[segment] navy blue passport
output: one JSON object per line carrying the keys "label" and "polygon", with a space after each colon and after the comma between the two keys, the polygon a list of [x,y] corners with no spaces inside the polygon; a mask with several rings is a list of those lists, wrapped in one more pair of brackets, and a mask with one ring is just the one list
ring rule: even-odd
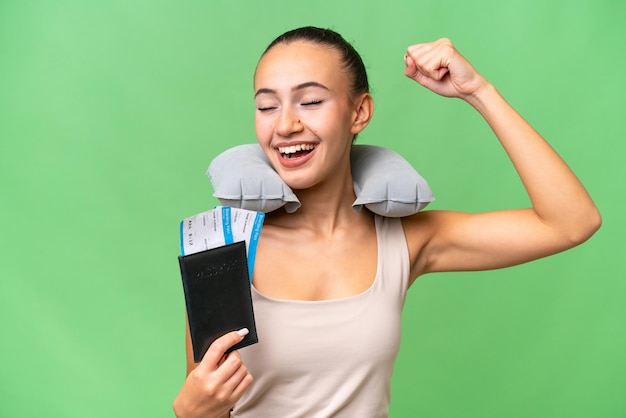
{"label": "navy blue passport", "polygon": [[195,363],[200,361],[213,341],[226,333],[247,327],[250,332],[241,342],[230,348],[229,352],[258,342],[253,310],[245,242],[243,241],[179,257],[179,261]]}

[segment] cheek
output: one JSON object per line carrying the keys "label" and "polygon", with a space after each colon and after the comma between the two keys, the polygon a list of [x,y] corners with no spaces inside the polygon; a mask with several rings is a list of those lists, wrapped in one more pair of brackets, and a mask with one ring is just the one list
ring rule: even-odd
{"label": "cheek", "polygon": [[263,142],[271,139],[273,131],[271,125],[268,121],[263,119],[264,118],[255,117],[254,121],[255,129],[256,136],[259,142]]}

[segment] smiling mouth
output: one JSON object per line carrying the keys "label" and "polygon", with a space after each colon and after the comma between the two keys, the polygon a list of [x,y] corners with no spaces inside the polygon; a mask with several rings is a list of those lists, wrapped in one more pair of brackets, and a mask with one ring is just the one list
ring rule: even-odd
{"label": "smiling mouth", "polygon": [[299,145],[294,145],[283,147],[278,147],[278,150],[283,158],[286,159],[300,158],[310,153],[315,147],[315,145],[309,144],[297,144]]}

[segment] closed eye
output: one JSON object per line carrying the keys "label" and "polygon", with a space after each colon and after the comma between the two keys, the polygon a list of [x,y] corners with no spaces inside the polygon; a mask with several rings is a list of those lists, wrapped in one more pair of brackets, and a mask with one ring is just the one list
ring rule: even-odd
{"label": "closed eye", "polygon": [[314,101],[310,101],[302,103],[302,106],[311,106],[318,105],[322,103],[322,100],[312,100]]}
{"label": "closed eye", "polygon": [[275,108],[277,107],[258,107],[257,110],[261,112],[266,112],[277,109]]}

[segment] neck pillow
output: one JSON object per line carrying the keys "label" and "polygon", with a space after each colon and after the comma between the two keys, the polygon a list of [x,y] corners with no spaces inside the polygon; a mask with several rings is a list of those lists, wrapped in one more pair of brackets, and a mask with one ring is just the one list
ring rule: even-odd
{"label": "neck pillow", "polygon": [[[377,214],[388,217],[404,217],[416,213],[428,205],[434,198],[429,185],[405,159],[393,151],[382,147],[370,145],[353,145],[351,151],[351,167],[356,198],[352,208],[359,212],[363,206]],[[297,197],[274,170],[259,144],[247,144],[234,147],[225,151],[212,160],[206,172],[216,192],[212,195],[220,200],[221,205],[263,212],[270,212],[284,206],[286,212],[294,213],[301,205]]]}

